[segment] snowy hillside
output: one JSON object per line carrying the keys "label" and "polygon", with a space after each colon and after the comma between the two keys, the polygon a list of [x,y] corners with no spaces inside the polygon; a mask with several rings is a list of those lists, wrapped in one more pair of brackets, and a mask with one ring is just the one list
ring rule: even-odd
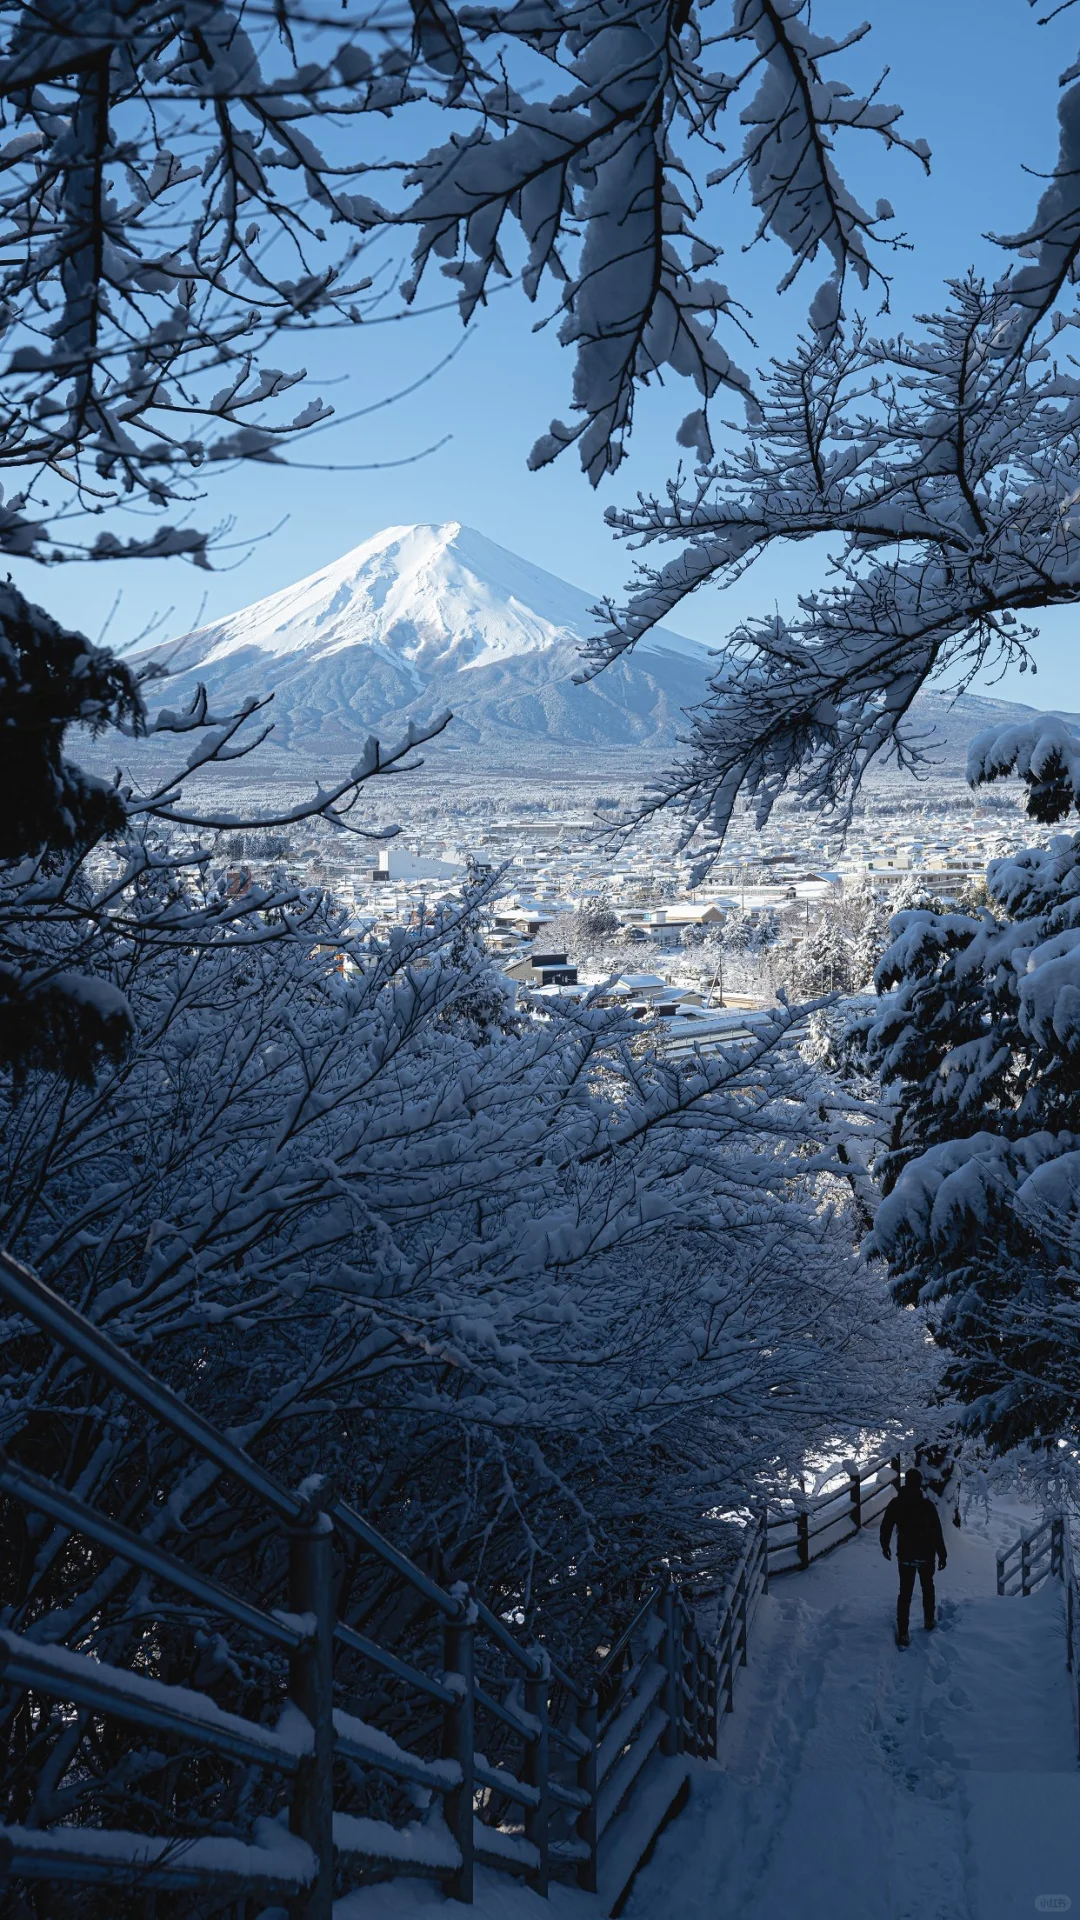
{"label": "snowy hillside", "polygon": [[325,750],[374,729],[388,732],[408,713],[422,715],[450,706],[456,715],[449,743],[485,745],[555,742],[664,747],[675,741],[683,708],[700,698],[711,664],[705,647],[663,631],[638,647],[632,660],[585,688],[573,685],[581,642],[595,625],[589,595],[456,522],[385,529],[325,569],[158,652],[176,677],[169,699],[201,679],[218,705],[273,690],[274,744],[296,750]]}

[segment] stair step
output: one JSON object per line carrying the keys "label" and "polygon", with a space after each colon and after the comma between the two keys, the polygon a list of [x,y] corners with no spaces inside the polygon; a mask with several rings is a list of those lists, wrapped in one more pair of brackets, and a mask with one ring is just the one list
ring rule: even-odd
{"label": "stair step", "polygon": [[619,1913],[634,1878],[663,1826],[675,1813],[688,1790],[693,1763],[688,1756],[653,1756],[643,1771],[625,1808],[614,1818],[601,1845],[598,1866],[598,1892],[603,1913],[610,1916]]}

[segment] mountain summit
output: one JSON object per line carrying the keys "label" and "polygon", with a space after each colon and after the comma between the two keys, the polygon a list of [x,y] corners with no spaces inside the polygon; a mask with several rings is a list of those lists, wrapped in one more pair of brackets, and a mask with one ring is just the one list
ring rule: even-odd
{"label": "mountain summit", "polygon": [[673,744],[684,707],[701,699],[711,663],[706,647],[661,629],[588,686],[573,684],[582,642],[595,626],[589,595],[466,527],[452,523],[388,528],[306,579],[154,652],[171,670],[170,705],[197,680],[205,682],[218,709],[251,694],[275,693],[271,742],[290,751],[321,754],[375,731],[388,735],[410,714],[420,717],[449,706],[456,716],[446,742],[492,749],[566,743],[665,748]]}

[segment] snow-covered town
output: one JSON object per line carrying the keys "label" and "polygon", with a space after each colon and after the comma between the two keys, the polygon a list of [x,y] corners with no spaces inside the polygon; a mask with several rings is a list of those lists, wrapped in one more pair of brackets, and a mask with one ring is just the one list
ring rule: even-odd
{"label": "snow-covered town", "polygon": [[1030,826],[1013,797],[975,805],[962,790],[940,808],[889,787],[870,797],[856,826],[844,837],[808,835],[800,845],[790,824],[732,833],[707,875],[694,876],[695,854],[673,846],[669,827],[621,828],[633,796],[598,793],[586,784],[578,800],[541,801],[518,791],[516,806],[454,792],[423,804],[424,817],[382,845],[345,840],[343,836],[235,835],[224,839],[217,879],[232,894],[290,884],[327,888],[347,907],[352,930],[377,942],[459,904],[465,891],[479,890],[478,922],[486,949],[508,980],[544,1000],[592,998],[674,1023],[656,1044],[708,1043],[742,1027],[705,1014],[774,1007],[778,994],[869,991],[893,912],[932,901],[949,910],[983,900],[987,866],[1031,842]]}
{"label": "snow-covered town", "polygon": [[1080,1908],[1080,4],[847,0],[334,0],[0,0],[0,1920],[886,1920],[1007,1920]]}

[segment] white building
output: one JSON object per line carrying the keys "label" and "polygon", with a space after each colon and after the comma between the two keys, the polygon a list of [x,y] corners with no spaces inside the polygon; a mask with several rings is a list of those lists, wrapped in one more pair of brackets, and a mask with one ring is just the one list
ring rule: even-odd
{"label": "white building", "polygon": [[372,869],[371,878],[374,883],[384,883],[414,880],[442,880],[447,882],[465,879],[465,870],[462,864],[413,853],[391,842],[379,849],[376,863]]}

